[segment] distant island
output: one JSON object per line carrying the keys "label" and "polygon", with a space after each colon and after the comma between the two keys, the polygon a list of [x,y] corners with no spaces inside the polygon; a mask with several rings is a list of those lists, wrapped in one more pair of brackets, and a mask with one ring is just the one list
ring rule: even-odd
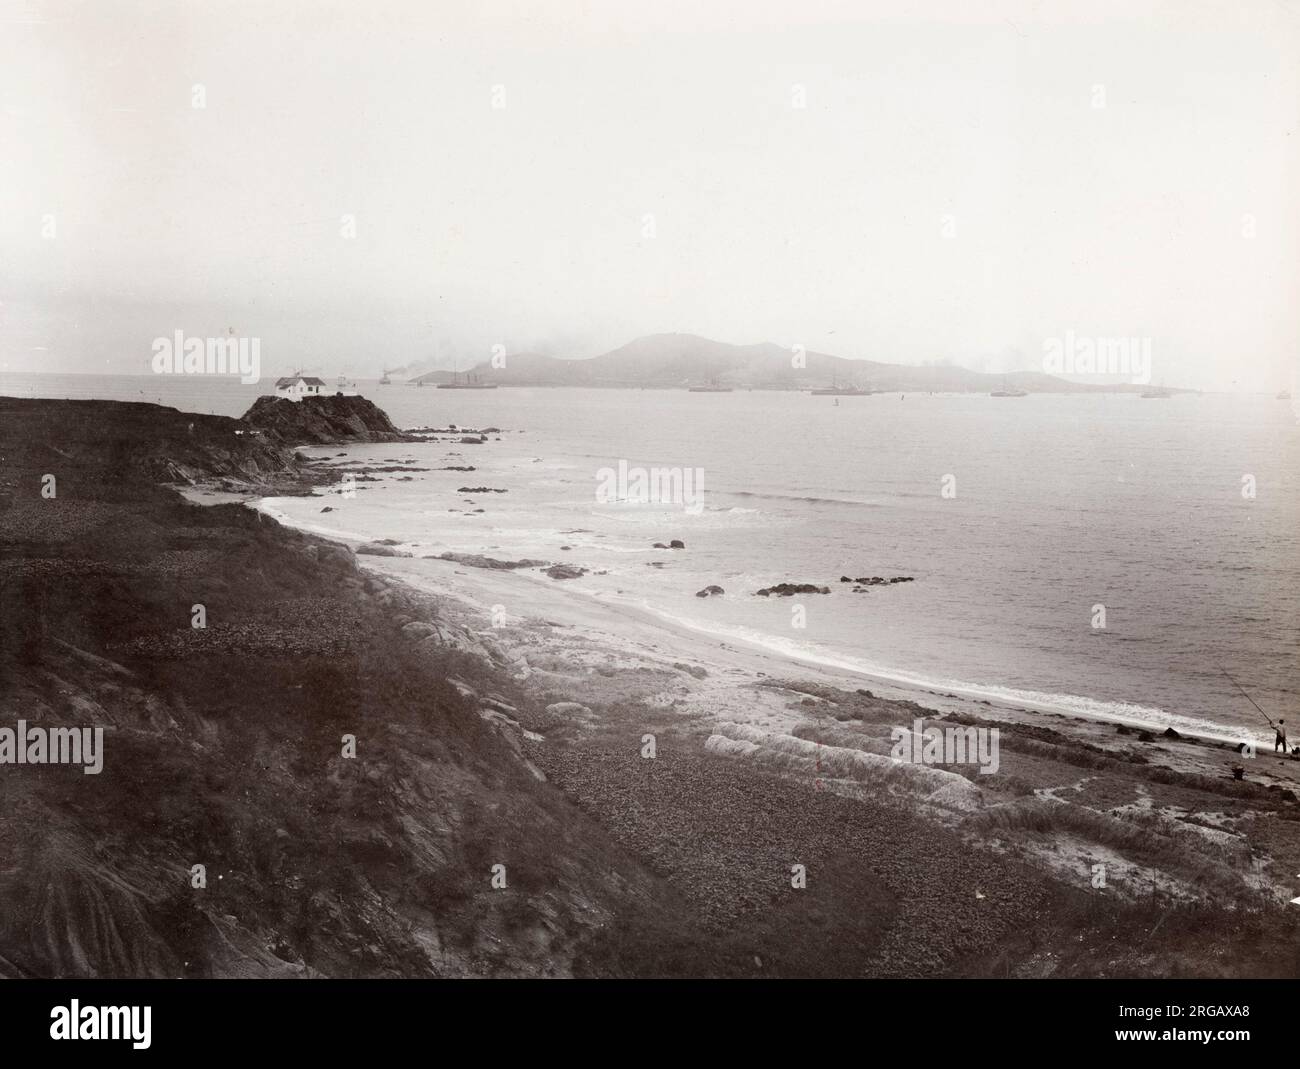
{"label": "distant island", "polygon": [[[725,392],[729,389],[789,390],[826,390],[834,387],[839,392],[942,392],[989,393],[1014,389],[1032,393],[1143,393],[1150,385],[1122,383],[1077,383],[1038,371],[987,373],[956,366],[915,366],[846,358],[819,352],[794,350],[772,343],[735,345],[685,333],[660,333],[639,338],[619,348],[591,358],[567,359],[531,352],[509,354],[497,365],[486,359],[465,373],[438,369],[407,380],[412,385],[446,385],[464,378],[482,385],[678,389],[696,388],[698,392]],[[1174,394],[1194,391],[1168,390]]]}

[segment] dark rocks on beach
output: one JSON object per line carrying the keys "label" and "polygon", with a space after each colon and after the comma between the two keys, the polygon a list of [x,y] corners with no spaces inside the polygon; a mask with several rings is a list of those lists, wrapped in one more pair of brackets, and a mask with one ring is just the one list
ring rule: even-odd
{"label": "dark rocks on beach", "polygon": [[685,545],[682,540],[674,539],[669,542],[669,549],[686,549]]}
{"label": "dark rocks on beach", "polygon": [[1140,731],[1137,737],[1140,742],[1150,742],[1154,741],[1154,737],[1149,731]]}
{"label": "dark rocks on beach", "polygon": [[478,487],[472,487],[464,486],[458,488],[457,492],[468,493],[505,493],[509,491],[504,489],[492,488],[484,486]]}
{"label": "dark rocks on beach", "polygon": [[445,552],[428,558],[455,562],[466,566],[494,570],[510,570],[545,566],[548,562],[543,560],[523,559],[516,561],[511,561],[493,558],[478,554]]}
{"label": "dark rocks on beach", "polygon": [[409,558],[414,555],[408,551],[395,550],[392,546],[379,543],[372,543],[358,546],[356,554],[392,557],[402,557]]}
{"label": "dark rocks on beach", "polygon": [[843,583],[854,583],[861,587],[896,584],[915,581],[913,576],[899,576],[888,578],[876,576],[852,578],[843,574],[839,581]]}
{"label": "dark rocks on beach", "polygon": [[1168,739],[1179,739],[1182,737],[1176,730],[1169,726],[1162,734],[1162,737]]}
{"label": "dark rocks on beach", "polygon": [[799,594],[830,594],[830,588],[807,583],[801,584],[781,583],[770,587],[761,589],[756,592],[756,596],[762,596],[766,597],[770,595],[783,596],[791,596]]}
{"label": "dark rocks on beach", "polygon": [[725,592],[723,588],[717,585],[708,585],[703,589],[696,592],[695,596],[701,598],[706,598],[715,595],[723,595]]}
{"label": "dark rocks on beach", "polygon": [[460,438],[460,444],[480,444],[485,442],[488,440],[486,436],[480,436],[474,437],[466,436]]}
{"label": "dark rocks on beach", "polygon": [[328,513],[334,511],[334,507],[327,506],[320,509],[321,513]]}
{"label": "dark rocks on beach", "polygon": [[586,574],[587,568],[562,564],[555,564],[546,570],[546,574],[553,579],[560,580],[578,578]]}

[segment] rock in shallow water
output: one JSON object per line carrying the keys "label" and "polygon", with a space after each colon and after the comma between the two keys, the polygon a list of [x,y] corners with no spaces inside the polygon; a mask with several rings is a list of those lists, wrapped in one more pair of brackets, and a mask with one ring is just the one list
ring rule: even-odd
{"label": "rock in shallow water", "polygon": [[546,570],[545,574],[554,579],[561,580],[578,578],[586,574],[587,570],[586,568],[562,564],[556,564]]}
{"label": "rock in shallow water", "polygon": [[755,595],[767,597],[771,595],[782,596],[792,596],[798,594],[830,594],[829,587],[806,584],[779,583],[771,587],[758,590]]}

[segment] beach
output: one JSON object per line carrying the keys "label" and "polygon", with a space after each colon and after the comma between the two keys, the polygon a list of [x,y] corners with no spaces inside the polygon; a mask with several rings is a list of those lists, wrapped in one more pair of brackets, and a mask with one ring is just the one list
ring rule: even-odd
{"label": "beach", "polygon": [[[427,467],[455,467],[463,440],[332,444],[328,464],[246,432],[248,424],[150,406],[5,400],[0,432],[9,462],[0,498],[1,714],[36,728],[103,728],[101,772],[9,766],[0,839],[19,864],[1,874],[0,969],[12,976],[1284,976],[1296,972],[1292,874],[1300,864],[1296,762],[1213,743],[891,685],[666,621],[659,612],[582,591],[584,561],[573,549],[521,564],[481,538],[477,552],[321,537],[274,519],[294,507],[319,521]],[[57,497],[42,496],[42,473],[55,466]]]}
{"label": "beach", "polygon": [[[389,538],[386,543],[349,542],[364,570],[435,605],[443,640],[459,644],[506,671],[543,714],[537,721],[512,709],[529,760],[600,820],[621,828],[631,818],[630,838],[658,856],[663,844],[645,842],[646,826],[675,826],[671,800],[657,795],[629,798],[624,775],[639,782],[637,755],[646,736],[699,767],[674,789],[688,798],[724,767],[776,778],[782,789],[897,807],[1040,876],[1135,908],[1198,903],[1238,911],[1237,895],[1261,896],[1281,908],[1295,893],[1290,869],[1300,863],[1300,838],[1293,818],[1300,762],[1271,752],[1254,734],[1174,728],[1119,716],[1093,716],[918,686],[685,623],[630,599],[582,589],[584,559],[571,548],[531,562],[491,556],[502,548],[481,544],[479,553],[452,552],[430,544]],[[900,730],[912,734],[936,724],[980,725],[998,732],[1001,751],[997,772],[986,776],[972,765],[939,764],[939,771],[962,778],[961,785],[856,766],[858,754],[890,755]],[[255,503],[263,513],[335,537],[348,522],[347,502],[273,498]],[[442,443],[383,458],[391,465],[435,468],[460,456],[460,443]],[[339,471],[377,471],[374,446],[319,457]],[[576,578],[552,578],[547,570],[559,558]],[[469,504],[492,511],[491,501],[476,495]],[[629,765],[611,781],[610,765]]]}

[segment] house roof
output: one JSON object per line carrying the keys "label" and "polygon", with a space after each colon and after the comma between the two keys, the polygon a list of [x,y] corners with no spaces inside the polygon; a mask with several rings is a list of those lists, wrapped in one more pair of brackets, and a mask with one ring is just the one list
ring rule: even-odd
{"label": "house roof", "polygon": [[276,383],[276,388],[282,388],[291,386],[300,381],[308,385],[324,386],[323,380],[317,377],[311,376],[296,375],[279,378]]}

